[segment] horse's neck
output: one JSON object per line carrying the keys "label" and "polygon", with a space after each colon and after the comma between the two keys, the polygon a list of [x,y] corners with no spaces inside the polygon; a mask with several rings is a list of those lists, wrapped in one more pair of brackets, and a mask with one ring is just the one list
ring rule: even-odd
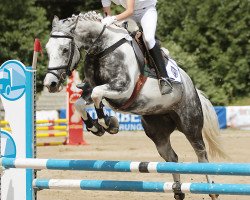
{"label": "horse's neck", "polygon": [[78,46],[90,47],[97,38],[100,36],[100,42],[99,40],[98,43],[100,44],[98,44],[101,49],[104,49],[110,46],[122,38],[125,37],[126,33],[124,30],[117,28],[106,28],[104,32],[101,36],[100,35],[103,29],[103,25],[98,22],[88,22],[83,25],[78,27],[77,32],[81,39],[79,42],[82,43]]}
{"label": "horse's neck", "polygon": [[[136,81],[139,74],[139,71],[136,58],[133,51],[132,47],[127,43],[126,43],[118,47],[120,52],[114,58],[114,54],[110,53],[110,55],[105,56],[105,59],[109,61],[105,62],[102,62],[100,66],[103,70],[107,71],[114,70],[127,72],[132,84]],[[127,32],[121,28],[110,27],[105,30],[98,43],[96,48],[92,49],[96,53],[108,48],[109,47],[114,44],[118,41],[126,36]],[[81,35],[82,41],[82,45],[88,48],[92,46],[94,41],[98,38],[103,28],[103,27],[100,23],[96,23],[92,22],[88,26],[82,27],[78,30]],[[90,65],[87,70],[92,70]],[[92,65],[93,68],[97,66]],[[106,66],[105,63],[109,63]],[[121,62],[118,64],[116,63]],[[92,64],[94,63],[89,63]]]}
{"label": "horse's neck", "polygon": [[[118,47],[119,51],[112,63],[113,63],[114,67],[113,69],[119,70],[121,70],[116,67],[120,65],[123,71],[127,71],[126,72],[129,78],[130,76],[130,84],[133,86],[137,80],[138,77],[140,73],[136,57],[133,49],[131,45],[128,42]],[[106,43],[106,48],[109,47],[119,41],[120,39],[125,38],[128,34],[126,30],[114,26],[107,29],[106,36],[109,40]],[[121,64],[116,64],[120,61],[116,60],[120,60]]]}

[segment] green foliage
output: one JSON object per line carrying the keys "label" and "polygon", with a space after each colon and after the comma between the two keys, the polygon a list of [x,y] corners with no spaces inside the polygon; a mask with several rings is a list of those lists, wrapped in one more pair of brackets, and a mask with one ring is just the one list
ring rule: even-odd
{"label": "green foliage", "polygon": [[[196,87],[204,91],[210,98],[214,104],[223,105],[234,102],[243,97],[248,97],[250,92],[250,36],[249,32],[250,22],[250,0],[178,0],[172,1],[158,0],[158,34],[163,42],[163,46],[167,47],[170,51],[173,57],[180,61],[180,66],[187,71],[195,83]],[[51,23],[54,15],[58,15],[61,18],[65,18],[83,11],[96,10],[101,10],[101,1],[97,0],[87,0],[85,1],[77,0],[0,0],[0,62],[2,63],[9,59],[17,59],[23,62],[27,65],[31,65],[32,59],[34,38],[38,37],[44,46],[48,39],[51,28]],[[42,83],[46,69],[47,60],[46,51],[44,57],[39,57],[38,68],[38,90],[42,89]],[[112,10],[115,15],[123,11],[122,6],[112,6]]]}
{"label": "green foliage", "polygon": [[96,10],[101,9],[101,1],[99,0],[89,0],[85,1],[79,0],[34,0],[36,1],[36,5],[39,6],[43,7],[47,12],[47,19],[49,19],[50,23],[53,19],[54,15],[58,16],[61,20],[62,19],[69,17],[73,14],[78,14],[81,12],[92,10]]}
{"label": "green foliage", "polygon": [[[250,90],[250,49],[249,45],[250,37],[249,33],[250,21],[250,2],[246,0],[237,0],[233,1],[229,0],[206,0],[202,1],[194,0],[186,0],[168,1],[160,0],[158,5],[159,11],[159,34],[161,38],[167,41],[173,41],[181,47],[181,51],[196,58],[191,68],[187,68],[188,72],[195,81],[196,85],[207,93],[214,103],[222,105],[249,94]],[[183,65],[189,65],[187,62]]]}
{"label": "green foliage", "polygon": [[244,97],[233,102],[228,105],[232,106],[249,106],[250,104],[250,96],[246,96],[248,97]]}
{"label": "green foliage", "polygon": [[[7,60],[11,59],[15,59],[19,60],[29,67],[32,64],[33,44],[35,37],[41,38],[45,39],[48,34],[47,25],[48,27],[48,22],[45,16],[45,10],[41,8],[34,6],[34,0],[9,0],[7,1],[0,1],[0,49],[0,62],[2,63]],[[37,73],[38,81],[38,90],[41,90],[42,84],[42,75],[40,72],[46,70],[42,69]]]}

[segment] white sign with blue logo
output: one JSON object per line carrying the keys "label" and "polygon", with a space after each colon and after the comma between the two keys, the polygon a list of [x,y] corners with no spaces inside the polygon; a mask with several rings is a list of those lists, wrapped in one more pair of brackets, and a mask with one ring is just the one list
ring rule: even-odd
{"label": "white sign with blue logo", "polygon": [[[5,114],[5,118],[9,123],[11,130],[10,132],[5,131],[1,130],[1,157],[17,158],[27,158],[32,157],[32,147],[28,144],[32,145],[32,141],[27,140],[28,137],[32,139],[33,131],[33,125],[32,127],[33,119],[33,95],[31,87],[33,87],[33,76],[29,69],[25,67],[22,63],[16,60],[9,60],[1,65],[0,70],[0,97],[4,108]],[[31,171],[23,169],[13,169],[5,171],[1,179],[1,187],[2,185],[1,198],[6,199],[13,200],[17,198],[22,199],[31,200],[32,198],[27,196],[25,191],[26,191],[27,184],[23,184],[25,179],[33,177]],[[22,182],[14,181],[10,181],[13,180],[22,180]],[[15,192],[14,194],[11,188],[15,188]]]}
{"label": "white sign with blue logo", "polygon": [[[109,115],[110,116],[114,116],[118,119],[119,123],[119,131],[139,131],[143,130],[143,128],[141,122],[141,118],[139,115],[127,114],[116,112],[115,112],[109,108],[105,108],[105,113]],[[96,112],[94,108],[87,108],[87,111],[93,119],[97,119],[97,117]]]}
{"label": "white sign with blue logo", "polygon": [[16,157],[16,145],[10,133],[7,132],[2,130],[0,131],[1,137],[1,157],[14,158]]}

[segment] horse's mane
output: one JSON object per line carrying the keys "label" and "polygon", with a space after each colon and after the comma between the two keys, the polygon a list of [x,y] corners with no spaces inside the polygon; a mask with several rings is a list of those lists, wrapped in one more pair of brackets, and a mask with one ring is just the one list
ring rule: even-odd
{"label": "horse's mane", "polygon": [[74,23],[78,20],[79,21],[85,20],[86,21],[93,21],[100,22],[103,18],[103,16],[101,14],[94,11],[88,11],[90,12],[82,13],[81,13],[78,15],[73,14],[72,16],[65,19],[60,20],[62,24],[70,24]]}
{"label": "horse's mane", "polygon": [[94,11],[88,11],[90,12],[82,13],[81,13],[78,15],[73,14],[72,16],[65,19],[58,20],[60,21],[52,26],[52,32],[57,31],[62,31],[67,32],[75,25],[78,20],[78,22],[85,21],[93,21],[100,22],[103,18],[103,16],[101,14]]}
{"label": "horse's mane", "polygon": [[[94,11],[89,11],[85,13],[81,13],[78,15],[73,14],[72,16],[65,19],[60,20],[52,29],[52,32],[57,31],[61,31],[70,33],[70,31],[76,24],[84,21],[99,22],[103,19],[103,16],[101,14]],[[137,25],[134,21],[129,20],[128,27],[129,32],[132,32],[139,29]],[[120,30],[125,30],[121,23],[118,22],[113,28]]]}
{"label": "horse's mane", "polygon": [[92,21],[98,21],[100,22],[103,18],[103,16],[101,14],[94,11],[90,11],[85,13],[80,13],[78,16],[80,21],[82,18],[83,20]]}

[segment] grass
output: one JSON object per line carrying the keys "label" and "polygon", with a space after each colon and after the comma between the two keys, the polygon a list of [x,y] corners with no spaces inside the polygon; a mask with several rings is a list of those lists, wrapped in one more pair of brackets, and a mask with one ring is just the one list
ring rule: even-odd
{"label": "grass", "polygon": [[239,99],[231,103],[230,102],[230,106],[250,106],[250,97],[245,97],[241,99]]}

